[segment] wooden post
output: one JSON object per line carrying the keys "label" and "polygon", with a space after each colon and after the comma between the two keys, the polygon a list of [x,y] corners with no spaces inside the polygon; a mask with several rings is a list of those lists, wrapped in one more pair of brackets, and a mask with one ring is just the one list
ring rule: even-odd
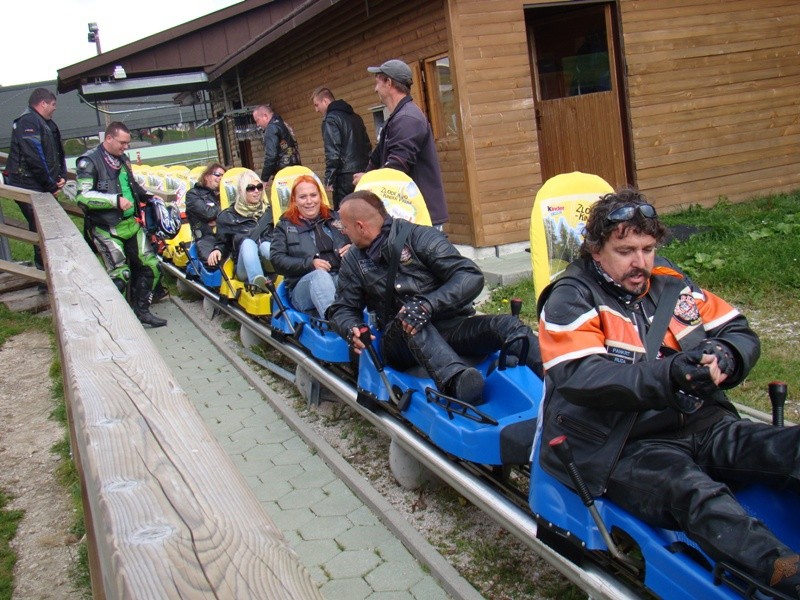
{"label": "wooden post", "polygon": [[322,598],[310,575],[262,508],[235,465],[213,437],[123,299],[75,227],[52,196],[37,195],[34,204],[49,281],[63,374],[73,451],[82,482],[91,559],[94,598],[226,598],[314,599]]}

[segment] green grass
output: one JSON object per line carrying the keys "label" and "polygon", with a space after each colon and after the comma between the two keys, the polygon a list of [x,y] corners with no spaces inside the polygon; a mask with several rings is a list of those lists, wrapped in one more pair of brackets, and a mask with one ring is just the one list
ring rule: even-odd
{"label": "green grass", "polygon": [[10,499],[6,494],[0,491],[0,600],[10,600],[13,592],[13,570],[17,560],[16,553],[10,548],[9,544],[16,534],[19,524],[24,514],[21,510],[7,510],[6,507]]}
{"label": "green grass", "polygon": [[[762,343],[761,358],[745,382],[728,393],[732,400],[769,412],[769,403],[766,393],[768,383],[775,380],[785,381],[789,387],[789,399],[797,402],[800,392],[800,337],[796,333],[800,326],[800,191],[792,193],[757,198],[745,203],[731,204],[723,200],[711,208],[694,207],[662,217],[668,226],[693,228],[697,232],[684,241],[674,241],[659,249],[660,254],[672,260],[700,285],[733,304],[752,320]],[[508,312],[510,299],[516,297],[523,299],[522,318],[532,326],[536,325],[535,303],[532,282],[527,280],[514,285],[496,289],[481,310],[489,313]]]}

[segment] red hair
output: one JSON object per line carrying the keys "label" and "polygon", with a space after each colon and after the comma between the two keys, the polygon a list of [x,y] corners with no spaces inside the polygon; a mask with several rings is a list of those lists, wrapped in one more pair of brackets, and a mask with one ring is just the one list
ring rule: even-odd
{"label": "red hair", "polygon": [[292,187],[289,206],[284,213],[285,218],[296,225],[300,225],[301,216],[296,203],[296,190],[299,184],[304,183],[311,183],[316,187],[320,197],[320,215],[322,219],[328,219],[332,213],[323,200],[323,192],[317,179],[310,175],[300,175],[295,180]]}

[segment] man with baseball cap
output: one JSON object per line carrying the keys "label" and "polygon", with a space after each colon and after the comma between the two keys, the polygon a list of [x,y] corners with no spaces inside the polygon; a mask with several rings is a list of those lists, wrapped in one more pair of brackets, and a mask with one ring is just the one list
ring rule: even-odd
{"label": "man with baseball cap", "polygon": [[[368,71],[375,75],[375,90],[381,101],[391,112],[381,131],[377,146],[372,152],[366,171],[383,168],[397,169],[409,175],[419,188],[425,200],[433,225],[440,229],[448,219],[448,214],[436,148],[430,124],[422,111],[412,100],[410,93],[412,82],[412,71],[406,63],[397,59],[391,59],[376,67],[369,67]],[[354,184],[358,183],[362,173],[355,173]]]}

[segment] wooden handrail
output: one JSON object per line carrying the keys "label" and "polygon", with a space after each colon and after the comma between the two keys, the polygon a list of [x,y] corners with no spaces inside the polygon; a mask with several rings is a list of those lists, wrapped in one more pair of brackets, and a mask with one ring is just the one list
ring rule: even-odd
{"label": "wooden handrail", "polygon": [[311,577],[259,503],[236,466],[214,438],[120,294],[89,249],[79,231],[50,194],[33,194],[33,204],[41,239],[63,373],[72,447],[82,484],[94,598],[227,598],[314,599],[322,598]]}

